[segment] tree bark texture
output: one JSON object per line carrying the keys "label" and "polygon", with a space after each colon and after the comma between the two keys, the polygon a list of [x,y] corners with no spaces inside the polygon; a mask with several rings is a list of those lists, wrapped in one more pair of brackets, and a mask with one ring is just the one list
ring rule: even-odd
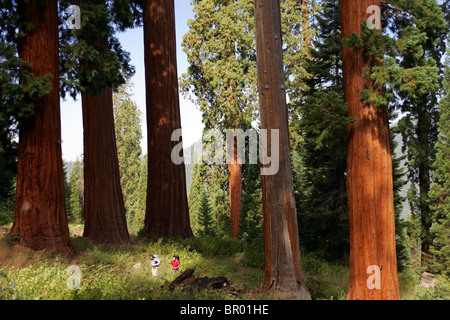
{"label": "tree bark texture", "polygon": [[239,237],[240,221],[240,216],[242,204],[242,164],[238,163],[238,156],[237,139],[235,139],[233,144],[234,150],[234,156],[232,160],[230,157],[230,163],[228,164],[229,180],[230,211],[231,229],[231,233],[233,237]]}
{"label": "tree bark texture", "polygon": [[[364,104],[360,98],[360,91],[373,86],[371,80],[363,77],[363,70],[368,67],[368,59],[365,54],[343,46],[343,64],[344,98],[349,107],[349,116],[357,120],[347,127],[347,185],[349,212],[350,236],[350,278],[348,296],[348,300],[360,300],[398,299],[398,282],[396,256],[392,161],[389,134],[388,107]],[[368,19],[370,14],[367,10],[369,6],[376,5],[381,8],[380,1],[366,0],[340,0],[340,6],[342,33],[343,38],[348,37],[353,31],[361,35],[361,22]]]}
{"label": "tree bark texture", "polygon": [[180,141],[171,141],[172,133],[181,127],[177,73],[175,23],[174,0],[143,0],[143,6],[146,93],[147,111],[148,143],[148,177],[147,200],[145,223],[150,238],[156,238],[164,236],[173,237],[177,236],[186,237],[192,237],[187,198],[185,167],[184,162],[178,165],[173,163],[171,156],[172,150]]}
{"label": "tree bark texture", "polygon": [[64,183],[61,143],[61,133],[59,87],[59,54],[57,0],[48,0],[42,15],[39,14],[34,1],[30,5],[21,0],[19,5],[25,21],[34,23],[35,28],[19,41],[19,56],[31,64],[31,72],[36,76],[42,76],[51,73],[51,91],[44,96],[33,101],[35,114],[20,130],[18,157],[18,169],[15,208],[15,217],[11,232],[20,236],[20,243],[25,246],[36,250],[49,249],[55,252],[71,256],[76,254],[70,240],[65,208]]}
{"label": "tree bark texture", "polygon": [[308,296],[304,281],[301,266],[296,208],[293,190],[293,180],[289,149],[288,116],[286,103],[285,80],[283,69],[283,61],[281,31],[280,1],[266,0],[255,0],[256,41],[260,108],[261,120],[261,129],[279,130],[279,150],[272,149],[270,137],[268,141],[267,150],[274,152],[279,152],[279,171],[273,175],[261,175],[262,187],[264,234],[265,264],[263,290],[277,297],[285,299],[298,298],[304,299]]}
{"label": "tree bark texture", "polygon": [[84,130],[84,205],[83,212],[85,220],[84,232],[83,236],[98,242],[113,243],[121,243],[130,241],[126,220],[123,196],[121,188],[114,126],[112,88],[106,88],[100,94],[93,96],[87,93],[82,94],[83,124]]}

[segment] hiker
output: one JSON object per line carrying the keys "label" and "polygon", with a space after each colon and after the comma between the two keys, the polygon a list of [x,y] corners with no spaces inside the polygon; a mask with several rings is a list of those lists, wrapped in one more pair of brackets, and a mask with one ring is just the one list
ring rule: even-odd
{"label": "hiker", "polygon": [[158,255],[154,254],[156,255],[151,255],[150,260],[151,258],[152,274],[152,275],[156,277],[157,275],[157,271],[160,264],[160,260],[158,256]]}
{"label": "hiker", "polygon": [[172,265],[173,270],[176,274],[179,270],[180,264],[179,257],[178,255],[173,255],[171,263]]}

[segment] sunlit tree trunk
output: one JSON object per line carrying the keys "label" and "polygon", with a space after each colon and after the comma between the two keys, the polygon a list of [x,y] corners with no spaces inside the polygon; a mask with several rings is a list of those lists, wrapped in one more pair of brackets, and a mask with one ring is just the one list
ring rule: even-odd
{"label": "sunlit tree trunk", "polygon": [[[360,91],[375,86],[369,78],[363,77],[363,72],[368,66],[368,57],[362,52],[343,46],[343,73],[345,102],[349,105],[349,116],[357,120],[347,128],[347,183],[350,231],[350,277],[348,299],[398,299],[398,283],[395,240],[395,227],[393,189],[393,180],[388,115],[387,107],[373,104],[368,105],[363,103],[360,98]],[[381,1],[365,0],[341,0],[340,5],[342,37],[348,37],[353,31],[361,35],[361,21],[369,19],[368,6],[375,5],[381,8]]]}
{"label": "sunlit tree trunk", "polygon": [[172,133],[181,127],[177,73],[175,23],[174,0],[143,0],[143,7],[146,93],[148,140],[148,177],[147,200],[145,223],[149,237],[154,238],[165,236],[193,237],[190,223],[186,186],[185,163],[175,164],[172,160],[171,154],[174,147],[179,144],[179,141],[171,141]]}
{"label": "sunlit tree trunk", "polygon": [[57,0],[48,0],[42,12],[36,8],[36,0],[28,4],[20,0],[19,7],[26,23],[33,23],[35,28],[19,41],[19,56],[31,64],[31,71],[35,76],[52,75],[50,92],[41,98],[33,100],[35,114],[20,130],[18,158],[18,168],[14,223],[11,230],[13,234],[19,235],[21,244],[36,250],[49,249],[55,252],[72,256],[75,252],[70,240],[65,209],[64,183],[61,142],[60,106],[59,91],[59,53]]}

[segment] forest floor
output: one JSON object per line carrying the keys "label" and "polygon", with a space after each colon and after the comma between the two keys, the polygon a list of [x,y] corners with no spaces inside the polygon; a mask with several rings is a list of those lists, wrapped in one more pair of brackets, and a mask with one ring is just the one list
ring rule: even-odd
{"label": "forest floor", "polygon": [[[132,236],[132,243],[117,245],[96,244],[80,236],[80,226],[71,226],[72,242],[78,253],[72,260],[45,250],[34,251],[21,247],[6,236],[7,227],[0,228],[0,299],[51,300],[154,300],[231,299],[260,300],[273,298],[261,292],[260,288],[263,278],[263,253],[260,244],[249,246],[242,241],[233,239],[198,238],[187,240],[165,240],[151,241]],[[327,262],[311,254],[303,254],[302,261],[306,284],[311,299],[333,300],[346,298],[349,273],[348,267],[341,264]],[[195,269],[194,277],[226,277],[242,290],[239,296],[229,294],[223,290],[192,290],[181,287],[170,290],[170,284],[179,274],[173,272],[170,262],[174,254],[180,255],[181,270]],[[436,290],[419,288],[420,274],[410,271],[399,274],[401,299],[407,300],[420,299],[430,299],[449,298],[449,290],[442,286]],[[161,260],[157,278],[152,276],[150,261],[150,254],[158,254]]]}

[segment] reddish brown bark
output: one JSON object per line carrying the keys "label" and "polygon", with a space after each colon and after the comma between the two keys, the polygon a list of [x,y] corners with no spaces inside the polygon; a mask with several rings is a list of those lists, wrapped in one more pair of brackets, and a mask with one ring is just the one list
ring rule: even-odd
{"label": "reddish brown bark", "polygon": [[49,249],[55,252],[72,256],[75,252],[70,240],[65,209],[65,202],[63,182],[63,170],[61,144],[60,106],[59,91],[59,57],[57,0],[48,0],[42,15],[38,14],[34,1],[30,4],[20,1],[20,8],[26,22],[33,22],[35,28],[19,41],[19,53],[20,57],[31,64],[31,72],[36,76],[42,76],[51,73],[52,77],[51,82],[52,89],[47,95],[33,101],[35,114],[20,131],[18,157],[18,170],[15,209],[15,219],[10,233],[19,235],[21,244],[36,250]]}
{"label": "reddish brown bark", "polygon": [[310,23],[308,5],[308,0],[301,0],[302,9],[303,23],[303,28],[305,44],[307,47],[311,47],[312,43],[311,39],[311,35],[309,34],[310,30]]}
{"label": "reddish brown bark", "polygon": [[99,242],[116,243],[128,242],[130,239],[126,223],[124,202],[121,188],[114,127],[112,89],[107,87],[98,95],[82,94],[84,137],[84,202],[83,213],[85,221],[83,236]]}
{"label": "reddish brown bark", "polygon": [[150,238],[169,236],[193,237],[190,222],[187,198],[185,168],[184,163],[174,164],[171,158],[171,151],[180,141],[171,141],[172,133],[181,127],[177,73],[175,23],[174,0],[143,0],[145,66],[147,114],[148,140],[148,177],[147,200],[145,223]]}
{"label": "reddish brown bark", "polygon": [[255,0],[256,39],[259,95],[261,120],[261,129],[274,130],[279,130],[279,149],[272,150],[271,140],[269,137],[267,149],[279,153],[279,171],[272,175],[262,175],[262,190],[264,234],[265,264],[263,290],[280,298],[308,298],[301,267],[297,219],[293,187],[293,180],[289,149],[288,116],[287,111],[281,35],[281,22],[279,2],[270,0]]}
{"label": "reddish brown bark", "polygon": [[[357,120],[348,127],[347,134],[348,143],[347,152],[347,184],[349,211],[350,235],[350,277],[348,299],[398,299],[398,283],[395,241],[395,231],[392,164],[389,134],[388,111],[386,107],[364,104],[360,98],[360,91],[373,85],[369,78],[363,78],[363,71],[368,65],[367,57],[363,52],[355,51],[351,48],[343,47],[343,69],[345,102],[349,105],[349,116]],[[342,33],[342,37],[348,37],[353,31],[361,35],[361,22],[370,18],[367,12],[368,6],[375,5],[381,6],[380,1],[366,0],[341,0],[340,5]],[[380,271],[380,289],[368,286],[368,280],[374,273],[371,266],[377,266]]]}
{"label": "reddish brown bark", "polygon": [[230,159],[230,163],[228,164],[229,180],[229,187],[230,207],[231,229],[231,233],[233,237],[239,237],[240,219],[240,215],[242,204],[242,164],[238,163],[237,158],[238,158],[237,151],[237,141],[235,138],[234,145],[234,155],[233,159]]}

